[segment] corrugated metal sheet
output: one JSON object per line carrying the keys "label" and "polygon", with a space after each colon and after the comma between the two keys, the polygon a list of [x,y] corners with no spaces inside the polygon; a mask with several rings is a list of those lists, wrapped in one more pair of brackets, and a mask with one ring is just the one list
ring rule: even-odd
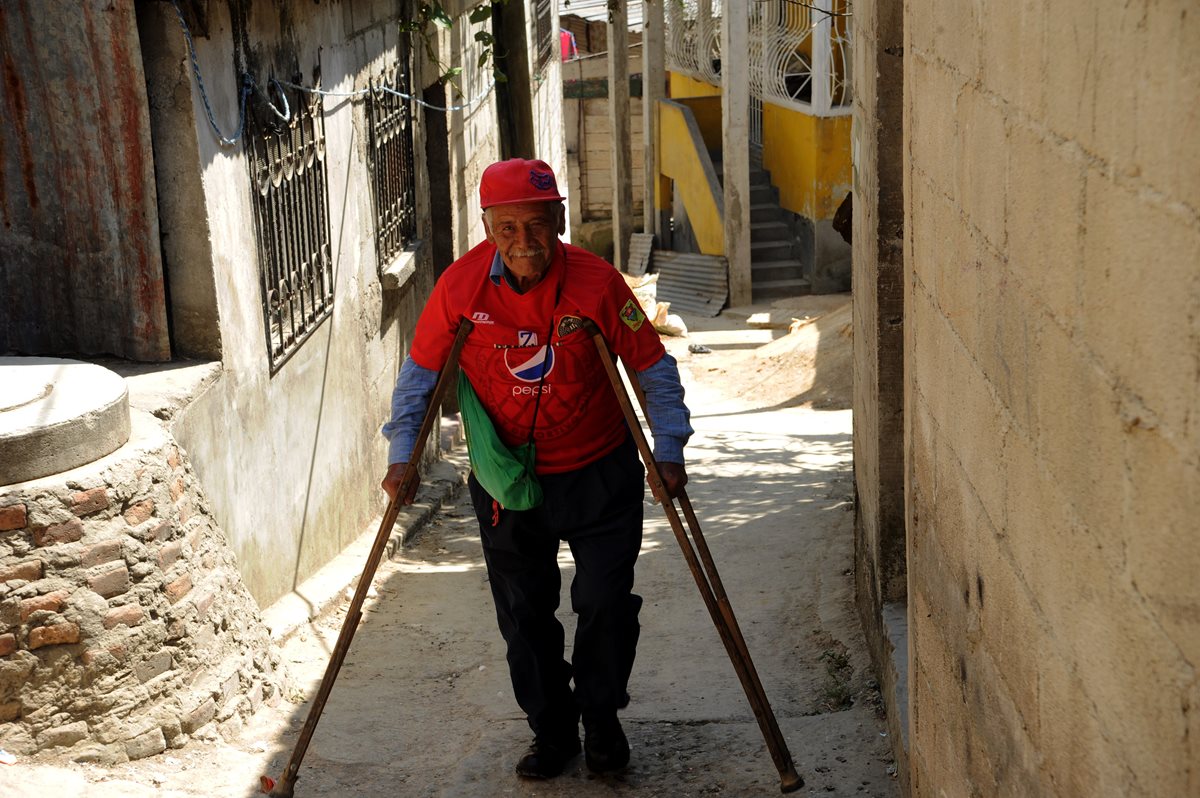
{"label": "corrugated metal sheet", "polygon": [[728,282],[727,261],[725,257],[690,253],[681,253],[664,250],[655,250],[653,254],[653,264],[659,275],[657,286],[657,300],[671,303],[671,309],[711,317],[718,315],[728,300]]}
{"label": "corrugated metal sheet", "polygon": [[170,358],[146,88],[133,0],[6,0],[0,3],[0,250],[0,349],[35,354],[113,354],[137,360],[158,361]]}
{"label": "corrugated metal sheet", "polygon": [[645,274],[649,268],[655,236],[651,233],[633,233],[630,240],[628,272],[631,276],[639,277]]}

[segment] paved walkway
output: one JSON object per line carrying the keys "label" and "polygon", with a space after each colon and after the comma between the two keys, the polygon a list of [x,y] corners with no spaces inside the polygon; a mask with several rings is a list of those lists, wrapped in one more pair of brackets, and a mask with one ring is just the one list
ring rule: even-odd
{"label": "paved walkway", "polygon": [[[382,566],[371,603],[301,771],[297,796],[742,796],[778,794],[778,779],[757,726],[660,508],[647,503],[647,525],[636,590],[644,597],[642,640],[631,686],[632,704],[621,715],[634,751],[630,769],[615,777],[593,778],[579,759],[557,780],[531,783],[512,776],[512,767],[531,736],[512,697],[473,519],[463,491],[398,558]],[[686,354],[687,343],[739,346],[736,328],[725,324],[670,343],[685,368],[698,434],[689,447],[690,492],[770,700],[807,786],[798,795],[896,796],[899,790],[889,774],[890,753],[853,604],[853,532],[850,412],[792,408],[748,413],[720,399],[720,387],[702,384],[703,356]],[[283,653],[294,682],[289,700],[260,711],[234,743],[196,741],[181,750],[106,770],[84,765],[15,765],[0,769],[0,795],[71,794],[81,796],[253,796],[261,773],[278,777],[308,706],[301,702],[314,691],[341,621],[345,602],[289,638]],[[561,557],[567,583],[572,565],[565,546]],[[560,612],[571,633],[570,611]]]}

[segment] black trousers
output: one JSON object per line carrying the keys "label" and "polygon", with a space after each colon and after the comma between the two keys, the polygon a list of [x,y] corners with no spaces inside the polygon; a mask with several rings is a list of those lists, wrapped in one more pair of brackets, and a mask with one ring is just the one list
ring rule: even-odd
{"label": "black trousers", "polygon": [[[507,644],[507,658],[515,696],[536,736],[550,738],[578,735],[578,719],[610,715],[627,702],[627,687],[639,634],[638,614],[643,600],[632,592],[635,564],[642,538],[644,470],[631,438],[612,453],[587,466],[571,472],[539,476],[545,497],[541,506],[525,511],[495,510],[492,499],[472,475],[467,482],[481,531],[482,544],[500,631]],[[561,579],[557,560],[561,540],[569,544],[577,570],[571,585],[571,607],[578,617],[571,664],[564,660],[564,629],[555,616],[559,604]]]}

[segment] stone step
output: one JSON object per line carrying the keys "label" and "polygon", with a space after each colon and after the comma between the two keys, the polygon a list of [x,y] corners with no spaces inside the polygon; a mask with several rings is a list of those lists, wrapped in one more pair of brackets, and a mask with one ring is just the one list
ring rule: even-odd
{"label": "stone step", "polygon": [[783,218],[783,211],[780,206],[774,203],[753,203],[750,207],[750,217],[752,225],[760,223],[781,221]]}
{"label": "stone step", "polygon": [[811,284],[806,278],[789,279],[752,283],[752,300],[756,302],[762,300],[811,294]]}
{"label": "stone step", "polygon": [[752,241],[783,241],[791,239],[791,231],[787,223],[782,221],[766,221],[768,222],[751,223],[751,235]]}
{"label": "stone step", "polygon": [[778,204],[778,193],[774,186],[769,183],[763,184],[751,184],[750,197],[751,204],[763,204],[765,203]]}
{"label": "stone step", "polygon": [[[773,187],[770,178],[770,173],[762,168],[756,167],[752,164],[749,170],[749,180],[752,190],[756,187],[762,186]],[[714,160],[713,165],[719,181],[723,182],[723,162]]]}
{"label": "stone step", "polygon": [[780,260],[790,258],[792,254],[792,245],[790,241],[755,241],[751,239],[751,263]]}
{"label": "stone step", "polygon": [[752,286],[756,286],[762,283],[769,283],[777,281],[803,278],[803,267],[800,261],[793,258],[775,260],[752,263],[751,270],[751,276]]}

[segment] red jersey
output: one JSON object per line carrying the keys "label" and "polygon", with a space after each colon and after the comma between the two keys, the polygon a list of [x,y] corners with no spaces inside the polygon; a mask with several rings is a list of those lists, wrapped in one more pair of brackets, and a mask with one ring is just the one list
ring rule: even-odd
{"label": "red jersey", "polygon": [[463,347],[459,362],[502,438],[510,447],[529,441],[537,393],[541,394],[533,430],[537,473],[565,472],[587,465],[615,449],[627,435],[627,426],[593,341],[582,327],[580,319],[591,318],[602,331],[611,350],[637,371],[657,363],[666,350],[619,272],[611,264],[581,248],[559,242],[556,255],[542,280],[525,294],[518,293],[502,278],[497,286],[489,277],[497,249],[490,243],[480,244],[450,266],[438,281],[418,321],[410,355],[417,365],[436,371],[445,363],[460,321],[466,317],[476,324]]}

